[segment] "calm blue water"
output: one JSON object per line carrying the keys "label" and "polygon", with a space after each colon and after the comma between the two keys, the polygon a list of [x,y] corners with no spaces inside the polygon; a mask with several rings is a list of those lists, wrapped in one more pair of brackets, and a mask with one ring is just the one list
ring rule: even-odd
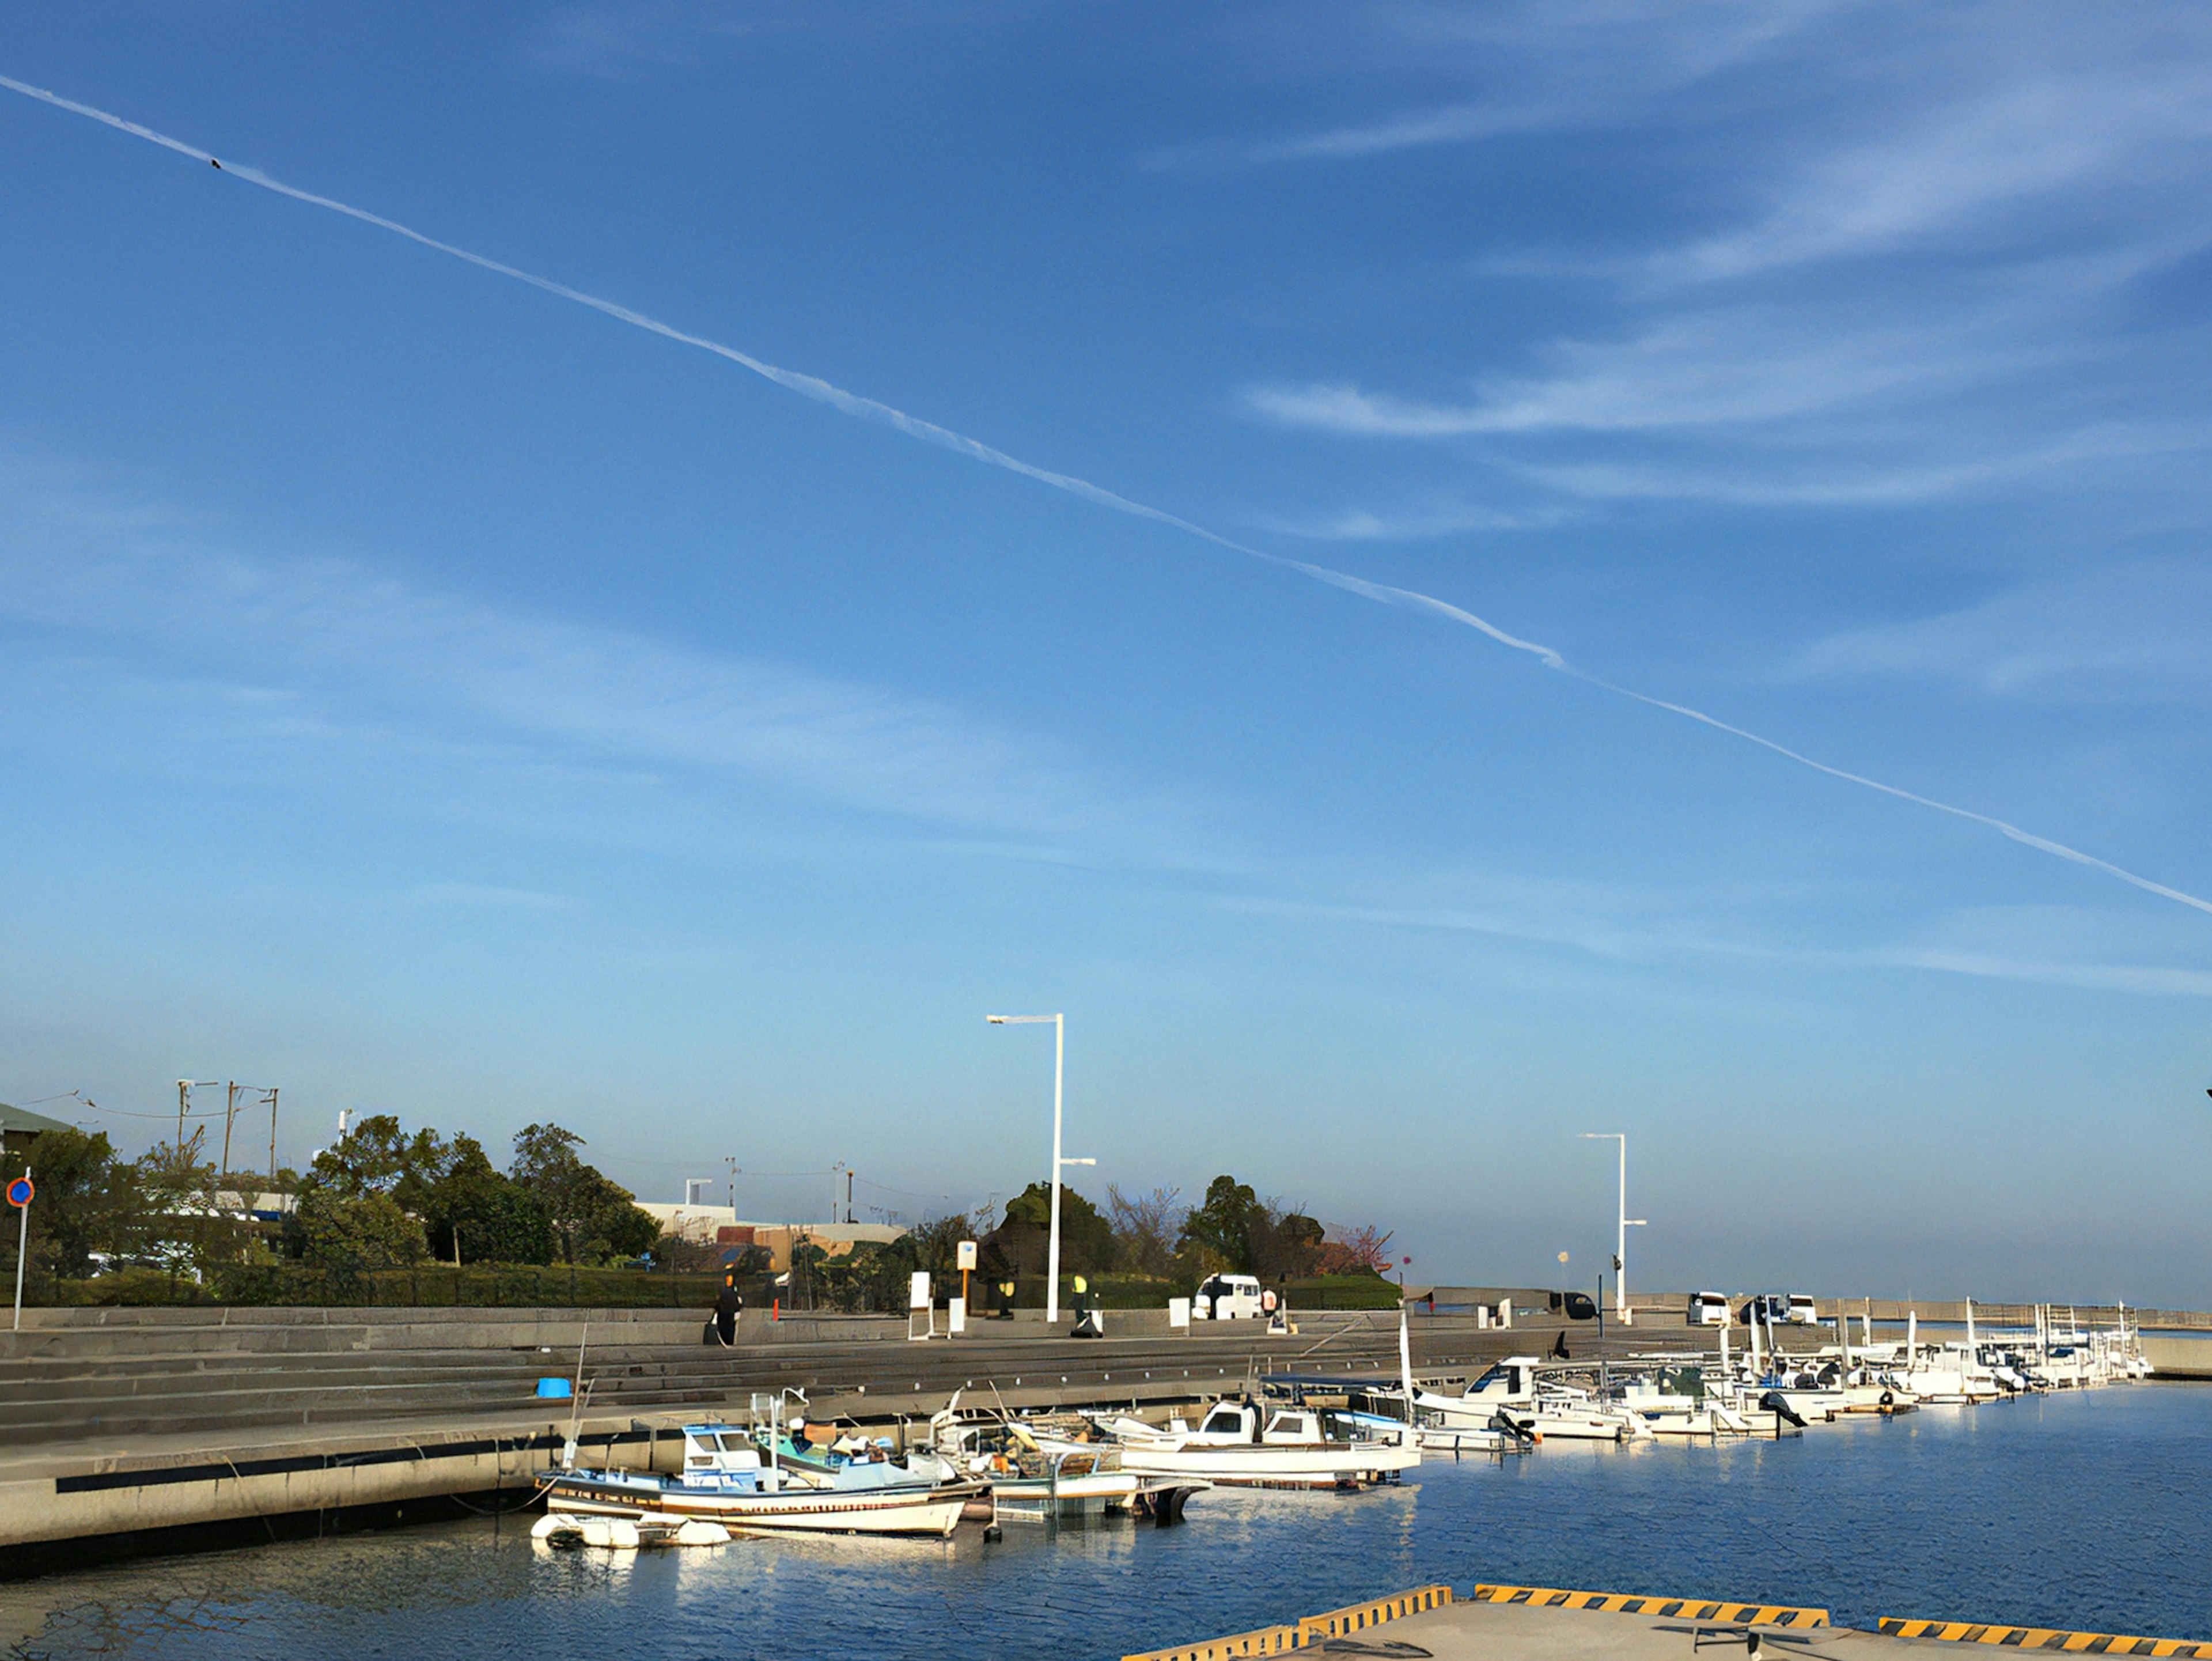
{"label": "calm blue water", "polygon": [[1784,1443],[1615,1448],[1548,1446],[1528,1458],[1424,1465],[1416,1485],[1354,1496],[1204,1494],[1182,1528],[1011,1529],[1001,1545],[756,1540],[715,1550],[635,1555],[534,1553],[518,1530],[471,1524],[154,1562],[0,1588],[0,1645],[25,1656],[504,1658],[896,1658],[1100,1657],[1265,1624],[1421,1583],[1491,1580],[1827,1605],[1842,1623],[1869,1627],[1878,1614],[2002,1620],[2156,1635],[2212,1638],[2212,1388],[2147,1385],[1822,1427]]}

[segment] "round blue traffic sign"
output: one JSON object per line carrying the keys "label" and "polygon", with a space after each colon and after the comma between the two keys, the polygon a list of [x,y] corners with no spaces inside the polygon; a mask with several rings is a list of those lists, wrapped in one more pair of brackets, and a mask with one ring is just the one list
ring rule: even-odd
{"label": "round blue traffic sign", "polygon": [[7,1198],[10,1204],[20,1208],[27,1208],[32,1201],[34,1191],[33,1182],[27,1176],[15,1179],[8,1185]]}

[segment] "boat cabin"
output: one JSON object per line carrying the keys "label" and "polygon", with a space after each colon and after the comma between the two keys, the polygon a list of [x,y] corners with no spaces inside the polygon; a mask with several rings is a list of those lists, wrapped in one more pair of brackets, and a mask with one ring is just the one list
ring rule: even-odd
{"label": "boat cabin", "polygon": [[1462,1394],[1462,1400],[1476,1402],[1489,1402],[1500,1405],[1528,1405],[1534,1401],[1537,1360],[1533,1357],[1512,1357],[1499,1360],[1468,1386]]}
{"label": "boat cabin", "polygon": [[686,1487],[737,1490],[746,1493],[766,1491],[774,1486],[768,1479],[759,1450],[749,1432],[722,1424],[700,1424],[684,1427],[684,1452],[681,1482]]}

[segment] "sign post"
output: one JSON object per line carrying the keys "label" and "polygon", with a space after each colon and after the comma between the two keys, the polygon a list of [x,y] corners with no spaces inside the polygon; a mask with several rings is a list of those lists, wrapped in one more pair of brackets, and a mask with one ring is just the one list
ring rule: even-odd
{"label": "sign post", "polygon": [[22,1177],[9,1183],[7,1189],[7,1201],[18,1209],[20,1214],[18,1263],[15,1293],[14,1329],[20,1331],[25,1269],[27,1254],[27,1214],[34,1192],[30,1170],[27,1165]]}

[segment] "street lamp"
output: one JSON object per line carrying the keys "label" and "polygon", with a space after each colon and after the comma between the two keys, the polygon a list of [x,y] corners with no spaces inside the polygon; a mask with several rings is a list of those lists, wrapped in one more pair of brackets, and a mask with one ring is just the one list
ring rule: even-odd
{"label": "street lamp", "polygon": [[1062,1157],[1062,1127],[1065,1013],[1046,1015],[988,1015],[987,1021],[995,1025],[1054,1024],[1055,1030],[1054,1098],[1048,1274],[1048,1324],[1055,1324],[1060,1315],[1058,1300],[1060,1252],[1060,1210],[1061,1169],[1068,1165],[1096,1165],[1096,1159]]}
{"label": "street lamp", "polygon": [[1626,1137],[1624,1133],[1579,1133],[1580,1140],[1615,1140],[1619,1144],[1619,1208],[1616,1250],[1613,1260],[1616,1280],[1616,1311],[1625,1324],[1633,1324],[1626,1304],[1625,1277],[1626,1227],[1647,1226],[1646,1220],[1631,1220],[1626,1216]]}

